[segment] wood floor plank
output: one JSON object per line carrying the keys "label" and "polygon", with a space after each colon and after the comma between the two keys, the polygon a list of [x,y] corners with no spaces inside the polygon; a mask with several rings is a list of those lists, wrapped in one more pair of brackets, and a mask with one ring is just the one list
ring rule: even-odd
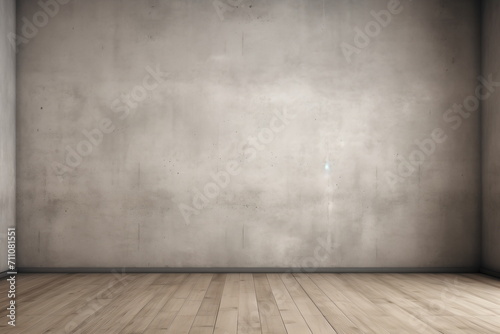
{"label": "wood floor plank", "polygon": [[215,274],[207,291],[193,323],[192,327],[189,334],[202,333],[209,331],[212,333],[215,327],[216,320],[220,305],[227,274]]}
{"label": "wood floor plank", "polygon": [[264,274],[254,274],[254,282],[255,286],[257,303],[258,305],[261,323],[262,334],[285,334],[287,333],[273,294],[266,275]]}
{"label": "wood floor plank", "polygon": [[257,302],[254,282],[252,274],[240,274],[239,306],[238,325],[238,334],[262,334],[260,316]]}
{"label": "wood floor plank", "polygon": [[[17,325],[14,329],[7,325],[6,308],[0,305],[0,332],[12,334],[50,333],[171,334],[317,334],[406,334],[487,334],[500,333],[500,281],[477,274],[219,274],[115,274],[21,274],[17,276],[18,288],[16,297]],[[7,285],[4,279],[0,284],[0,289],[6,292]],[[5,306],[8,301],[4,293],[0,300]]]}
{"label": "wood floor plank", "polygon": [[[166,275],[169,280],[164,280],[165,283],[161,284],[155,284],[156,280],[146,291],[153,291],[154,296],[127,325],[124,327],[123,332],[128,334],[143,333],[174,293],[178,286],[173,282],[181,275],[175,274],[168,274],[160,276],[165,278]],[[175,284],[169,284],[168,282],[171,282]]]}
{"label": "wood floor plank", "polygon": [[305,334],[312,333],[306,321],[294,301],[282,280],[281,279],[279,274],[268,274],[268,280],[286,329],[289,334]]}
{"label": "wood floor plank", "polygon": [[395,324],[400,331],[412,332],[417,331],[423,331],[430,334],[439,334],[439,332],[421,319],[421,314],[415,311],[414,305],[410,301],[406,300],[404,294],[397,289],[387,284],[380,284],[374,275],[363,274],[359,275],[344,275],[354,285],[358,287],[358,290],[365,294],[381,310],[386,318],[380,318],[383,320],[389,317],[390,319],[385,327],[394,329]]}
{"label": "wood floor plank", "polygon": [[227,274],[226,280],[222,295],[220,306],[215,327],[214,334],[224,334],[237,333],[238,324],[239,302],[239,274]]}
{"label": "wood floor plank", "polygon": [[166,333],[171,334],[188,334],[194,321],[213,276],[212,274],[197,274],[200,276],[186,298],[184,303],[180,309]]}
{"label": "wood floor plank", "polygon": [[310,278],[311,275],[307,274],[294,274],[295,277],[304,290],[308,295],[312,302],[314,302],[323,315],[333,328],[340,334],[363,334],[362,330],[355,325],[338,307],[335,303],[326,296],[322,290],[318,288],[314,282]]}
{"label": "wood floor plank", "polygon": [[[49,326],[43,329],[48,333],[53,333],[57,332],[59,328],[71,328],[71,324],[73,323],[73,319],[68,316],[73,314],[77,315],[83,300],[87,299],[91,300],[100,294],[102,287],[94,285],[89,285],[84,287],[79,293],[72,296],[72,298],[60,303],[59,308],[56,308],[47,316],[52,317],[59,316],[58,321],[52,321]],[[40,324],[36,324],[36,328],[38,329],[42,328]],[[111,299],[108,298],[105,303],[111,302]],[[86,310],[92,312],[94,309],[89,308]],[[87,296],[91,296],[90,298]]]}
{"label": "wood floor plank", "polygon": [[[340,278],[338,274],[327,275],[323,274],[319,274],[311,277],[317,285],[339,308],[356,326],[366,333],[389,333],[381,324],[374,320],[380,314],[384,315],[384,313],[375,307],[360,294],[357,290],[347,286],[344,281]],[[375,310],[378,315],[374,315],[368,312]],[[329,280],[330,276],[336,280],[331,281]]]}
{"label": "wood floor plank", "polygon": [[289,293],[290,294],[309,327],[313,333],[335,334],[337,333],[324,317],[321,312],[300,285],[292,274],[282,274],[281,278]]}
{"label": "wood floor plank", "polygon": [[[459,321],[450,321],[455,318],[451,310],[447,308],[447,300],[441,300],[439,296],[442,290],[442,286],[433,284],[427,281],[427,276],[422,276],[415,274],[408,276],[412,280],[401,279],[402,275],[397,275],[391,274],[387,275],[379,275],[370,282],[371,287],[377,287],[382,290],[392,287],[396,287],[400,294],[405,299],[394,299],[390,302],[396,303],[399,308],[403,309],[419,320],[409,321],[415,329],[420,332],[439,333],[443,331],[462,333],[464,329],[463,323]],[[428,294],[431,290],[434,294]],[[376,283],[380,280],[380,284]]]}
{"label": "wood floor plank", "polygon": [[163,329],[168,329],[175,318],[178,312],[184,303],[184,299],[176,298],[171,298],[154,318],[151,323],[147,326],[148,331],[151,331]]}
{"label": "wood floor plank", "polygon": [[[88,334],[100,331],[108,333],[119,333],[127,324],[153,297],[154,293],[150,291],[146,292],[146,289],[157,276],[157,274],[143,274],[128,286],[125,286],[123,291],[115,298],[111,302],[107,304],[97,312],[87,319],[82,327],[74,332],[80,334]],[[124,308],[123,305],[129,305]]]}
{"label": "wood floor plank", "polygon": [[[192,282],[197,278],[193,275],[182,275],[182,276],[175,278],[170,281],[169,285],[173,286],[175,291],[173,295],[168,300],[153,319],[147,328],[147,332],[152,332],[156,331],[161,332],[162,329],[168,329],[175,318],[177,314],[184,304],[185,298],[176,298],[176,296],[184,296],[186,293],[177,294],[176,292],[182,288],[186,285],[192,286]],[[158,280],[154,282],[157,284]]]}

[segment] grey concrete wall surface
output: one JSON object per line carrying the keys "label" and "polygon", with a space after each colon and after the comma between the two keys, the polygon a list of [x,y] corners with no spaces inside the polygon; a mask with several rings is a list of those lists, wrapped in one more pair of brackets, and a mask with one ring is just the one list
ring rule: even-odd
{"label": "grey concrete wall surface", "polygon": [[7,270],[7,232],[9,227],[15,227],[15,204],[16,200],[15,193],[16,188],[15,181],[15,81],[15,50],[9,39],[10,34],[15,33],[15,0],[0,1],[0,76],[2,81],[0,87],[0,272]]}
{"label": "grey concrete wall surface", "polygon": [[[500,272],[500,135],[499,131],[500,127],[500,94],[494,94],[491,98],[485,101],[482,108],[483,120],[483,261],[482,266],[486,269]],[[490,75],[498,82],[500,82],[500,2],[489,0],[484,2],[483,37],[483,73]]]}
{"label": "grey concrete wall surface", "polygon": [[18,34],[23,37],[18,58],[18,212],[20,266],[30,267],[478,267],[480,255],[479,199],[480,195],[480,126],[475,97],[480,69],[480,10],[474,0],[446,1],[349,1],[289,0],[269,1],[65,0],[43,9],[35,0],[19,0],[18,5]]}

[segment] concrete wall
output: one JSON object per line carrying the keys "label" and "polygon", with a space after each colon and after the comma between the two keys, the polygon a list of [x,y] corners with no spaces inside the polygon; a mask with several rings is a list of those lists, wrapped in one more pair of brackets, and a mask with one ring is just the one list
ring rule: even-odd
{"label": "concrete wall", "polygon": [[7,229],[10,227],[15,227],[15,163],[15,50],[9,41],[9,33],[15,33],[15,4],[14,0],[0,1],[0,77],[2,81],[0,85],[0,272],[7,270]]}
{"label": "concrete wall", "polygon": [[[484,102],[483,107],[483,268],[500,273],[500,159],[500,94],[496,93]],[[491,75],[496,82],[500,84],[500,2],[488,0],[484,2],[483,39],[483,75]]]}
{"label": "concrete wall", "polygon": [[54,14],[45,25],[37,1],[18,0],[18,30],[30,37],[19,52],[18,206],[21,267],[477,267],[480,248],[479,199],[480,195],[479,114],[449,109],[474,93],[480,68],[479,37],[479,9],[475,1],[309,1],[241,1],[234,7],[225,2],[139,0],[77,0],[46,10]]}

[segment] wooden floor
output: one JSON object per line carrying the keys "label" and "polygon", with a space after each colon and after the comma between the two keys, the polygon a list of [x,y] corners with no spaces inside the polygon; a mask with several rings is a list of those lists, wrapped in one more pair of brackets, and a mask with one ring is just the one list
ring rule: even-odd
{"label": "wooden floor", "polygon": [[311,333],[423,333],[489,333],[500,333],[500,281],[483,275],[427,274],[22,274],[17,276],[17,327],[7,326],[7,285],[4,278],[0,284],[0,333],[181,333],[199,334],[270,333],[306,334]]}

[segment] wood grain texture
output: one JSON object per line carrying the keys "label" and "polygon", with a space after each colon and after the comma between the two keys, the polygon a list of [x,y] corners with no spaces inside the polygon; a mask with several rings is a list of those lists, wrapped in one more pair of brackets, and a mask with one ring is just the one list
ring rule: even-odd
{"label": "wood grain texture", "polygon": [[451,333],[481,334],[500,333],[500,281],[483,275],[467,274],[315,274],[304,273],[284,274],[222,274],[195,273],[191,274],[21,274],[17,276],[17,292],[16,297],[17,327],[7,326],[7,285],[5,280],[0,282],[0,320],[0,333],[135,333],[214,334],[360,334],[407,333],[428,334]]}

